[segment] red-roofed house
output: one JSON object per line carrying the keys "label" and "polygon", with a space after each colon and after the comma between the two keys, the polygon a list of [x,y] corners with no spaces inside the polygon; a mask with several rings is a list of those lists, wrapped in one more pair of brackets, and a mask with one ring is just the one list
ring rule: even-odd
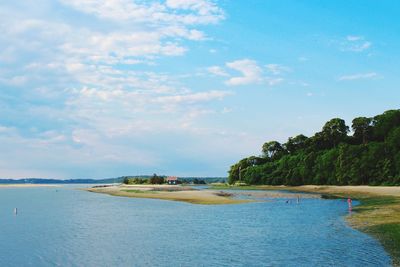
{"label": "red-roofed house", "polygon": [[175,176],[169,176],[171,177],[167,177],[167,184],[171,185],[175,185],[178,184],[178,178]]}

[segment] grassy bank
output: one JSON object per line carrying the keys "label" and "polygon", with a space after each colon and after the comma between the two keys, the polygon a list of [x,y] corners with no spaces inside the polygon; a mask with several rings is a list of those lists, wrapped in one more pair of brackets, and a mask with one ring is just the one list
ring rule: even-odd
{"label": "grassy bank", "polygon": [[351,197],[358,199],[362,204],[354,208],[355,214],[348,217],[347,219],[350,225],[355,228],[372,235],[380,241],[387,251],[392,257],[394,266],[400,266],[400,197],[380,196],[376,196],[355,194]]}
{"label": "grassy bank", "polygon": [[350,198],[359,200],[360,204],[353,209],[354,212],[346,218],[350,226],[373,236],[378,239],[392,258],[394,266],[400,266],[400,187],[379,187],[357,186],[239,186],[219,185],[211,188],[215,189],[246,190],[285,190],[297,192],[317,193],[332,198]]}
{"label": "grassy bank", "polygon": [[111,187],[104,187],[85,189],[88,191],[98,193],[102,193],[116,196],[138,198],[145,198],[166,200],[186,202],[194,204],[214,205],[219,204],[236,204],[249,202],[249,200],[234,199],[227,195],[222,195],[215,192],[204,190],[193,190],[182,187],[164,186],[153,187],[143,186],[113,186]]}

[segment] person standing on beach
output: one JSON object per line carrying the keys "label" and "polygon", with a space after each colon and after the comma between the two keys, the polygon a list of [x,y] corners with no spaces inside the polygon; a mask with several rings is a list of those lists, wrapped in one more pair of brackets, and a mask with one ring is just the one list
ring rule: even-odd
{"label": "person standing on beach", "polygon": [[349,211],[352,211],[352,202],[351,198],[348,198],[347,200]]}

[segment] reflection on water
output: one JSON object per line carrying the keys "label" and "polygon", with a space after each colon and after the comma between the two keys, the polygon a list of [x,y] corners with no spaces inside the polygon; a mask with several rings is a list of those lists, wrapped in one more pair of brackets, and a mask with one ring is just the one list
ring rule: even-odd
{"label": "reflection on water", "polygon": [[[69,187],[61,188],[30,188],[0,189],[0,266],[386,266],[390,265],[390,259],[383,249],[375,240],[364,234],[347,227],[340,216],[347,214],[347,203],[339,200],[304,199],[298,204],[288,204],[282,199],[271,199],[270,201],[247,204],[210,206],[157,200],[123,198],[74,190]],[[17,206],[19,215],[14,216],[13,211]]]}

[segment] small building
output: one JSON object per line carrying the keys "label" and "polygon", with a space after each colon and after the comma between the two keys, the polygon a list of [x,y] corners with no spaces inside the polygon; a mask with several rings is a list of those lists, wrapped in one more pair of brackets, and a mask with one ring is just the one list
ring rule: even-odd
{"label": "small building", "polygon": [[169,176],[171,177],[167,177],[166,182],[167,180],[167,184],[172,185],[177,185],[178,183],[178,178],[175,176]]}

